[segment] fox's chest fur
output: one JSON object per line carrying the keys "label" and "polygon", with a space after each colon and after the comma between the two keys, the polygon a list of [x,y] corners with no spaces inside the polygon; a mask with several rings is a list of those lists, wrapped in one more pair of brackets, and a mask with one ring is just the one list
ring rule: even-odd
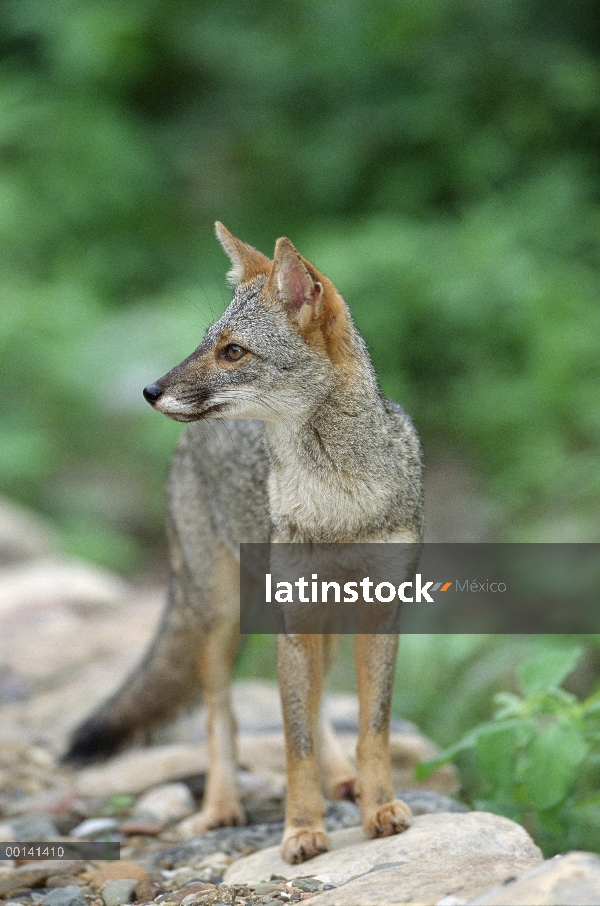
{"label": "fox's chest fur", "polygon": [[360,540],[369,540],[373,526],[379,522],[386,503],[386,491],[363,482],[364,490],[360,486],[349,489],[341,482],[307,469],[299,473],[290,466],[280,469],[271,469],[268,486],[270,519],[273,527],[273,540],[289,542],[348,542]]}
{"label": "fox's chest fur", "polygon": [[[398,485],[396,457],[403,455],[399,443],[378,448],[377,440],[372,437],[369,449],[369,465],[361,454],[348,446],[343,455],[314,432],[286,433],[285,438],[278,436],[280,431],[269,429],[266,439],[270,462],[268,485],[268,506],[274,541],[333,543],[391,540],[403,532],[401,514],[396,506]],[[348,442],[343,438],[341,446]]]}

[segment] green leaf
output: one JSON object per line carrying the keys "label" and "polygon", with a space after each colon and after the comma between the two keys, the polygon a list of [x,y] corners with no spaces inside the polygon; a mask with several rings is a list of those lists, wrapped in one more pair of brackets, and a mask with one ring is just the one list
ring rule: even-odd
{"label": "green leaf", "polygon": [[524,704],[521,698],[511,693],[505,692],[499,692],[494,697],[494,703],[497,708],[494,719],[498,719],[518,716],[522,713]]}
{"label": "green leaf", "polygon": [[420,781],[426,779],[436,770],[440,767],[454,760],[457,755],[469,748],[473,748],[476,742],[476,736],[479,730],[476,730],[469,733],[453,746],[449,747],[430,759],[425,760],[415,766],[414,773],[415,779]]}
{"label": "green leaf", "polygon": [[581,710],[584,716],[600,714],[600,693],[596,693],[589,697],[586,701],[582,703]]}
{"label": "green leaf", "polygon": [[572,803],[569,809],[569,813],[576,817],[578,821],[582,822],[600,829],[600,793],[595,793],[578,800]]}
{"label": "green leaf", "polygon": [[539,812],[537,817],[540,824],[547,832],[557,837],[561,835],[563,831],[563,808],[562,803],[558,803],[551,808],[546,809]]}
{"label": "green leaf", "polygon": [[550,689],[559,687],[567,676],[573,671],[582,653],[581,647],[568,647],[540,651],[538,655],[522,664],[519,672],[522,691],[528,697],[538,695]]}
{"label": "green leaf", "polygon": [[534,807],[539,810],[549,809],[561,802],[567,795],[576,778],[578,768],[588,752],[588,745],[580,729],[571,722],[564,721],[559,723],[554,723],[544,729],[532,742],[529,747],[523,775],[525,789]]}
{"label": "green leaf", "polygon": [[494,789],[505,796],[510,791],[514,781],[516,769],[516,760],[518,740],[518,731],[514,723],[507,724],[489,725],[477,735],[476,749],[483,773]]}

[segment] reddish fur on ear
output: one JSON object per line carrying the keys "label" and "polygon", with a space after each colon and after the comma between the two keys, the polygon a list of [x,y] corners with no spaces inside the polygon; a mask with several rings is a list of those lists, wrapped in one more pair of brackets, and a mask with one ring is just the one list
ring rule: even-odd
{"label": "reddish fur on ear", "polygon": [[311,345],[324,349],[333,362],[350,367],[352,363],[350,316],[344,301],[331,281],[323,275],[306,259],[301,255],[287,237],[277,240],[272,268],[264,290],[277,293],[287,310],[293,317],[305,341]]}
{"label": "reddish fur on ear", "polygon": [[301,259],[314,280],[322,286],[318,323],[323,344],[331,361],[349,370],[355,366],[350,317],[348,309],[344,300],[332,282],[318,271],[310,262],[303,258]]}
{"label": "reddish fur on ear", "polygon": [[232,263],[232,267],[228,274],[228,281],[235,287],[241,283],[248,282],[261,275],[269,274],[272,263],[270,259],[258,250],[238,239],[225,228],[218,220],[215,225],[216,234],[222,246]]}
{"label": "reddish fur on ear", "polygon": [[286,309],[293,312],[300,312],[305,304],[315,305],[316,285],[297,251],[288,238],[279,238],[276,244],[272,268],[268,279],[269,288],[277,292]]}

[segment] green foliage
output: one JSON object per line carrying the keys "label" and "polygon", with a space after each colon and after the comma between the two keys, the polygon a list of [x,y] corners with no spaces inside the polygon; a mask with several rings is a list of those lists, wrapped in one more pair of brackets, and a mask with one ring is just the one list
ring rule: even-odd
{"label": "green foliage", "polygon": [[370,344],[385,390],[407,404],[424,439],[426,455],[458,455],[477,475],[504,515],[504,537],[513,540],[590,540],[597,537],[599,402],[594,382],[600,350],[598,182],[600,90],[596,1],[424,0],[419,3],[304,0],[253,5],[208,0],[5,0],[0,9],[0,371],[5,403],[0,414],[0,489],[44,510],[58,522],[68,547],[114,565],[139,564],[140,553],[159,538],[166,459],[179,430],[145,409],[140,390],[196,346],[207,324],[226,304],[225,262],[211,235],[216,218],[267,252],[278,235],[289,235],[344,291]]}
{"label": "green foliage", "polygon": [[600,850],[600,798],[597,792],[600,775],[600,692],[581,700],[561,686],[580,661],[582,648],[550,641],[538,647],[537,653],[522,664],[520,671],[520,695],[505,692],[496,695],[496,711],[492,719],[479,724],[456,743],[418,768],[418,777],[423,778],[438,766],[456,760],[463,766],[466,792],[475,807],[505,815],[524,824],[547,854],[578,848]]}
{"label": "green foliage", "polygon": [[111,798],[102,811],[102,814],[108,817],[121,817],[129,814],[132,807],[135,803],[135,798],[129,795],[116,795]]}

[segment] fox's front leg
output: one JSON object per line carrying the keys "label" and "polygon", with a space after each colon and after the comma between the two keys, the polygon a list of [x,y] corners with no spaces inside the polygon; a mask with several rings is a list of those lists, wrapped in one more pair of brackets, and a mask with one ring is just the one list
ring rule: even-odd
{"label": "fox's front leg", "polygon": [[286,747],[287,780],[286,816],[281,856],[289,863],[298,863],[330,849],[324,819],[325,804],[320,788],[319,774],[315,751],[316,736],[323,667],[323,637],[316,635],[279,635],[278,640],[278,672],[281,695]]}
{"label": "fox's front leg", "polygon": [[391,776],[389,748],[389,730],[392,694],[398,645],[398,636],[379,634],[375,635],[356,635],[354,647],[359,699],[359,735],[357,749],[358,778],[357,789],[364,830],[368,837],[386,836],[402,832],[410,825],[412,817],[410,810],[401,800],[395,799]]}

